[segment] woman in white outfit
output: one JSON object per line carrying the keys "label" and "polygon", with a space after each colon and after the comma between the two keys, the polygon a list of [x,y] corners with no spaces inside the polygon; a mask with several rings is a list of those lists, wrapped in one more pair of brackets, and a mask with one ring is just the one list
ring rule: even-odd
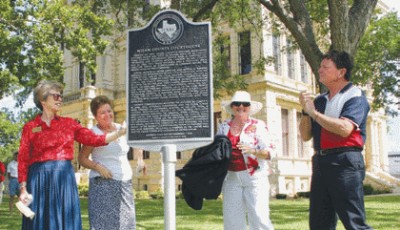
{"label": "woman in white outfit", "polygon": [[[92,169],[89,176],[89,221],[91,230],[106,229],[132,230],[136,229],[135,212],[134,199],[132,191],[132,172],[131,167],[127,158],[129,147],[125,136],[121,136],[117,140],[110,143],[106,146],[98,147],[83,146],[79,156],[79,163],[86,168]],[[92,129],[94,133],[99,134],[108,133],[118,129],[120,125],[113,122],[114,118],[114,113],[111,107],[111,101],[105,96],[97,96],[91,102],[90,106],[93,114],[98,123]],[[93,159],[88,159],[91,153]]]}
{"label": "woman in white outfit", "polygon": [[247,229],[246,219],[251,230],[273,230],[273,226],[270,220],[269,211],[269,201],[270,189],[268,176],[270,172],[269,161],[273,154],[274,145],[269,140],[270,137],[265,123],[261,120],[255,119],[249,116],[261,111],[262,105],[260,102],[252,101],[249,93],[242,91],[237,91],[230,101],[226,101],[222,103],[223,109],[227,112],[231,114],[233,118],[225,121],[219,126],[217,135],[225,135],[232,141],[232,155],[227,176],[222,189],[223,195],[223,204],[224,230],[243,230]]}

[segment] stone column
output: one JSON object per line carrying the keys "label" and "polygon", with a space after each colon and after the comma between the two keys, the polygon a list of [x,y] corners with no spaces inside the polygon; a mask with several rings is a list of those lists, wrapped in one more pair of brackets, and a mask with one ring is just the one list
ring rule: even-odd
{"label": "stone column", "polygon": [[265,119],[263,119],[267,124],[271,138],[272,143],[276,146],[276,157],[271,160],[272,173],[269,177],[270,182],[271,194],[273,196],[277,194],[282,192],[285,187],[284,178],[280,176],[279,162],[278,162],[277,158],[282,155],[280,146],[278,147],[282,141],[279,141],[281,136],[280,107],[276,103],[276,97],[275,93],[269,91],[265,91],[265,101],[263,111],[264,109]]}
{"label": "stone column", "polygon": [[380,119],[379,134],[379,146],[381,147],[380,156],[380,167],[383,171],[388,172],[389,172],[388,150],[388,144],[387,131],[387,127],[386,120],[383,118]]}
{"label": "stone column", "polygon": [[366,169],[368,172],[372,172],[373,170],[373,128],[373,124],[374,122],[372,117],[370,115],[367,120],[367,125],[366,129],[367,137],[365,145],[365,159]]}
{"label": "stone column", "polygon": [[90,110],[90,103],[93,98],[96,97],[96,87],[94,86],[88,85],[90,86],[86,86],[80,89],[81,91],[81,99],[83,103],[83,107],[84,109],[82,119],[84,119],[85,120],[81,122],[85,123],[83,125],[88,128],[92,128],[94,124],[94,117]]}

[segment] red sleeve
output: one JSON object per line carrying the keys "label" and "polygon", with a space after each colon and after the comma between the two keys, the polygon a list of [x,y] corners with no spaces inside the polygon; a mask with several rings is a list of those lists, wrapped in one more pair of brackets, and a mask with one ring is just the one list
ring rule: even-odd
{"label": "red sleeve", "polygon": [[23,129],[20,143],[20,147],[18,153],[18,179],[19,183],[27,181],[28,167],[29,169],[30,159],[30,153],[31,149],[30,142],[31,144],[30,138],[31,140],[32,129],[31,124],[30,126],[29,123],[25,125]]}
{"label": "red sleeve", "polygon": [[75,140],[80,143],[85,145],[97,147],[98,146],[103,146],[109,144],[105,142],[106,134],[100,135],[95,134],[94,132],[87,128],[83,127],[77,122],[76,121],[75,128]]}

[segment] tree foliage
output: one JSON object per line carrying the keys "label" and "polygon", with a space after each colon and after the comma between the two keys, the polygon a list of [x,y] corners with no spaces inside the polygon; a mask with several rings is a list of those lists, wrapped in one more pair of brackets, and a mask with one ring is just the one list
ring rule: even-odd
{"label": "tree foliage", "polygon": [[26,122],[32,119],[38,113],[38,109],[29,109],[16,114],[12,111],[4,107],[0,112],[0,161],[5,162],[11,161],[13,153],[16,151],[18,151],[19,145],[20,134],[23,126]]}
{"label": "tree foliage", "polygon": [[[226,22],[232,27],[239,29],[252,27],[252,32],[260,33],[260,28],[270,28],[274,34],[286,34],[293,42],[293,47],[301,50],[312,70],[317,82],[319,78],[318,70],[322,55],[330,49],[345,51],[352,55],[355,60],[355,68],[352,81],[363,86],[369,86],[373,91],[374,101],[373,108],[381,108],[391,103],[389,95],[392,94],[398,96],[399,73],[395,68],[394,61],[400,59],[399,44],[399,20],[393,13],[383,17],[378,17],[379,11],[375,10],[378,0],[329,0],[325,1],[315,0],[304,1],[294,0],[233,0],[229,1],[217,0],[175,0],[175,5],[180,6],[180,10],[191,16],[196,20],[211,20],[215,28]],[[268,56],[263,60],[257,60],[252,64],[262,69],[270,61]],[[318,86],[323,90],[323,85]],[[261,42],[263,37],[259,36]]]}
{"label": "tree foliage", "polygon": [[[364,36],[361,41],[355,60],[354,79],[359,83],[363,85],[370,85],[374,92],[372,93],[374,100],[373,106],[376,108],[381,108],[398,102],[392,98],[400,98],[400,93],[399,89],[400,85],[400,69],[397,69],[395,62],[400,60],[400,21],[396,14],[392,12],[381,17],[374,17],[371,22]],[[396,111],[388,110],[388,114],[396,114]]]}
{"label": "tree foliage", "polygon": [[[228,53],[220,48],[230,43],[219,32],[222,25],[228,25],[239,30],[250,29],[262,40],[262,29],[267,27],[275,33],[286,33],[293,42],[293,47],[301,49],[317,80],[319,64],[323,53],[330,49],[344,50],[355,56],[357,69],[353,81],[373,86],[376,107],[381,107],[390,102],[383,92],[396,92],[397,79],[391,61],[399,57],[394,34],[399,31],[397,18],[393,16],[381,18],[374,17],[368,29],[367,28],[378,0],[329,0],[325,1],[313,0],[306,1],[290,0],[171,0],[171,7],[182,12],[194,21],[211,21],[213,26],[214,68],[214,97],[219,98],[221,89],[227,89],[229,93],[247,86],[244,76],[232,74],[226,68]],[[77,62],[86,68],[88,75],[95,74],[96,68],[95,56],[103,53],[107,47],[122,48],[120,44],[125,38],[127,28],[137,28],[143,26],[160,10],[160,6],[152,6],[141,0],[77,0],[73,1],[55,0],[0,0],[0,97],[15,93],[19,87],[24,89],[17,96],[20,106],[35,84],[43,78],[62,81],[64,67],[63,63],[65,51],[69,50]],[[263,73],[263,69],[272,59],[259,54],[260,59],[253,62],[259,73]],[[368,55],[370,49],[377,51],[376,56]],[[389,23],[397,25],[391,27]]]}
{"label": "tree foliage", "polygon": [[19,136],[22,125],[18,123],[13,122],[10,118],[11,118],[10,114],[6,112],[0,112],[0,137],[1,135],[0,144],[0,161],[4,162],[5,161],[11,156],[12,156],[13,152],[17,150],[19,145]]}
{"label": "tree foliage", "polygon": [[77,61],[84,63],[91,73],[97,69],[93,57],[103,52],[108,44],[107,40],[102,36],[110,34],[112,22],[104,16],[97,16],[93,2],[68,4],[63,0],[17,0],[13,1],[1,0],[0,9],[0,94],[0,98],[13,93],[20,88],[24,89],[17,94],[21,105],[38,81],[45,79],[53,79],[62,82],[63,74],[63,56],[66,49],[70,50]]}

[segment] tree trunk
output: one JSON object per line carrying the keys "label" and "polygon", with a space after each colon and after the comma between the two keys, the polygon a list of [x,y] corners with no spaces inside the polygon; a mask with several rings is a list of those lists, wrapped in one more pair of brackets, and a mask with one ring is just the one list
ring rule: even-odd
{"label": "tree trunk", "polygon": [[[330,30],[331,38],[331,44],[330,49],[334,49],[340,51],[345,51],[354,57],[358,44],[368,25],[374,9],[378,0],[354,0],[350,8],[347,0],[328,0]],[[319,76],[318,71],[323,53],[317,43],[315,39],[315,33],[313,29],[313,23],[310,16],[310,13],[307,8],[304,1],[294,0],[288,0],[289,7],[289,11],[282,5],[285,1],[273,0],[259,0],[260,3],[275,15],[276,15],[289,31],[297,43],[310,66],[318,83]],[[325,88],[319,83],[320,90]]]}

